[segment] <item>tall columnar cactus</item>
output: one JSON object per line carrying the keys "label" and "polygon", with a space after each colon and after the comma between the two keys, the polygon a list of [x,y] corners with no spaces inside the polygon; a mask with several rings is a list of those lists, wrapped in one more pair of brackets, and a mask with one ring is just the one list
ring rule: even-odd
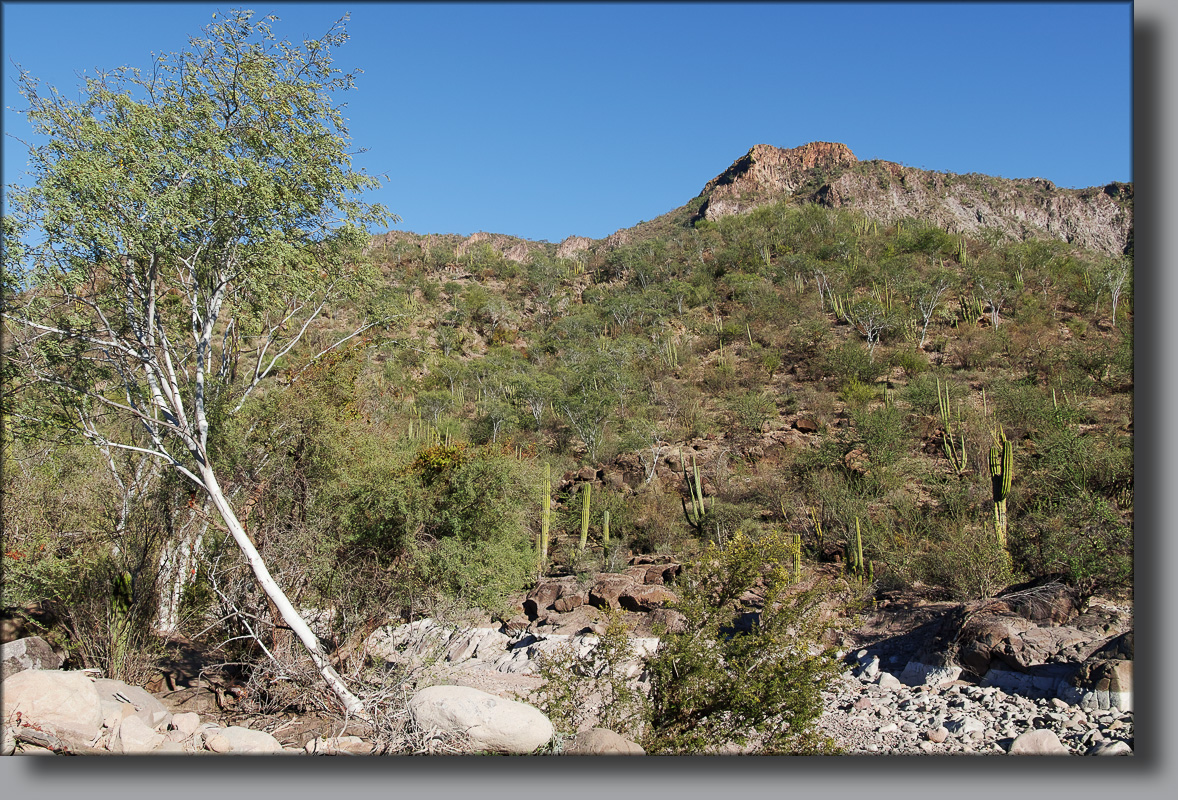
{"label": "tall columnar cactus", "polygon": [[582,493],[582,506],[581,531],[579,545],[579,550],[583,553],[587,547],[587,542],[589,522],[589,515],[591,492],[591,484],[587,482],[583,484]]}
{"label": "tall columnar cactus", "polygon": [[690,526],[702,535],[703,531],[703,519],[705,515],[704,500],[699,470],[693,454],[692,465],[693,477],[689,477],[686,462],[682,456],[682,451],[680,451],[680,459],[683,465],[683,472],[691,502],[691,510],[688,510],[686,499],[680,498],[683,506],[685,515]]}
{"label": "tall columnar cactus", "polygon": [[540,572],[544,571],[548,551],[551,516],[551,469],[549,463],[545,463],[541,505],[541,529],[538,544],[538,568]]}
{"label": "tall columnar cactus", "polygon": [[131,615],[133,600],[133,580],[129,571],[123,571],[112,578],[111,595],[111,615],[109,660],[107,677],[118,678],[123,677],[125,664],[129,649],[132,630]]}
{"label": "tall columnar cactus", "polygon": [[995,519],[995,527],[998,544],[1007,553],[1007,512],[1006,501],[1010,491],[1013,472],[1013,448],[1000,427],[995,432],[995,441],[990,450],[990,468]]}
{"label": "tall columnar cactus", "polygon": [[941,383],[938,378],[937,386],[940,414],[943,425],[943,447],[947,457],[956,474],[960,475],[965,472],[967,465],[967,459],[964,434],[962,430],[960,408],[958,412],[957,427],[960,434],[960,442],[955,441],[950,414],[950,399],[948,386],[946,384],[943,394]]}
{"label": "tall columnar cactus", "polygon": [[815,536],[817,549],[821,551],[824,541],[824,534],[821,522],[814,507],[810,507],[809,510],[815,531]]}
{"label": "tall columnar cactus", "polygon": [[608,509],[603,511],[603,522],[602,541],[604,546],[608,547],[610,538],[610,513]]}

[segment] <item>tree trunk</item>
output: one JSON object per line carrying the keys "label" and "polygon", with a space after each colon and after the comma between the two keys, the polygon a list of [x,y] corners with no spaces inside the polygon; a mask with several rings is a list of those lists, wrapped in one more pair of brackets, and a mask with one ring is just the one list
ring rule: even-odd
{"label": "tree trunk", "polygon": [[368,715],[359,699],[350,692],[340,675],[332,666],[318,639],[271,576],[262,558],[250,540],[238,518],[226,499],[211,468],[205,466],[200,470],[203,486],[214,506],[224,521],[229,532],[246,558],[260,587],[277,610],[282,619],[299,639],[308,652],[320,674],[348,712],[366,720]]}

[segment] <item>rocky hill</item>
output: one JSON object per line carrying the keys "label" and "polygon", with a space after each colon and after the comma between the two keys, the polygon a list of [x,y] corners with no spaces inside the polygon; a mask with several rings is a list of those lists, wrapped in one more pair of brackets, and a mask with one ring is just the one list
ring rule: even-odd
{"label": "rocky hill", "polygon": [[886,225],[908,217],[931,221],[948,232],[981,236],[988,228],[1012,239],[1055,238],[1111,255],[1129,252],[1133,241],[1132,184],[1118,183],[1083,189],[1063,189],[1042,178],[1014,180],[990,176],[929,171],[880,160],[859,161],[845,144],[814,142],[787,150],[759,143],[718,176],[707,183],[700,195],[699,217],[713,220],[786,199],[857,209]]}

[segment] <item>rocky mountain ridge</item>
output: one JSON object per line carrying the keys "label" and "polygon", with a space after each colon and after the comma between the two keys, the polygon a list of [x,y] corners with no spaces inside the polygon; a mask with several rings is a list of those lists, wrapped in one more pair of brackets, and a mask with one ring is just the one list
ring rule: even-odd
{"label": "rocky mountain ridge", "polygon": [[1112,256],[1131,252],[1133,241],[1133,183],[1114,182],[1098,187],[1067,190],[1043,178],[1010,179],[974,173],[964,174],[919,169],[884,160],[860,161],[846,144],[826,142],[813,142],[787,149],[759,143],[708,182],[694,200],[651,221],[644,221],[598,240],[572,235],[554,245],[502,234],[479,231],[469,236],[392,231],[374,236],[372,247],[410,240],[426,251],[439,245],[457,246],[459,257],[482,242],[506,259],[525,264],[533,252],[543,249],[558,258],[573,258],[585,251],[610,250],[640,238],[667,219],[687,221],[715,220],[785,200],[856,210],[887,226],[907,218],[926,220],[949,232],[974,236],[994,235],[1015,240],[1057,239]]}
{"label": "rocky mountain ridge", "polygon": [[881,160],[859,161],[845,144],[814,142],[788,150],[762,144],[757,145],[704,187],[697,219],[715,220],[727,215],[747,212],[764,205],[786,199],[857,210],[882,223],[892,224],[907,217],[930,221],[950,232],[981,236],[989,229],[1016,240],[1054,238],[1115,256],[1130,251],[1133,239],[1132,184],[1118,183],[1082,189],[1064,189],[1041,177],[1015,180],[983,175],[928,171]]}

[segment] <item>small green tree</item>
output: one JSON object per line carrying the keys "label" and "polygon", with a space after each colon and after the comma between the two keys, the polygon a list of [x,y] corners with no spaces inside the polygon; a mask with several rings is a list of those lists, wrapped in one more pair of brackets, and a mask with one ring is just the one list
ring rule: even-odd
{"label": "small green tree", "polygon": [[[752,743],[763,753],[800,753],[829,751],[830,745],[814,728],[823,708],[821,692],[838,673],[838,663],[830,649],[821,645],[821,636],[827,626],[819,605],[823,596],[818,588],[802,591],[792,588],[793,542],[785,534],[775,530],[756,539],[739,531],[722,547],[712,542],[696,562],[688,566],[676,588],[680,600],[672,606],[686,617],[681,631],[664,633],[657,652],[648,662],[652,682],[650,719],[642,744],[651,753],[707,753],[729,743],[743,746]],[[742,606],[739,598],[760,583],[765,601],[757,611]],[[737,630],[740,618],[748,620],[747,630]]]}
{"label": "small green tree", "polygon": [[[88,79],[78,102],[42,86],[25,72],[18,79],[31,125],[47,143],[28,147],[34,185],[8,188],[11,213],[4,220],[5,281],[2,300],[14,384],[37,394],[37,419],[20,419],[110,450],[146,454],[184,477],[215,509],[283,620],[297,634],[329,686],[349,712],[363,713],[362,705],[331,667],[318,640],[271,576],[225,492],[217,453],[222,428],[260,385],[285,367],[290,381],[300,373],[286,362],[329,300],[349,291],[357,298],[366,278],[354,257],[367,241],[366,224],[387,223],[389,213],[356,197],[377,182],[352,166],[344,114],[332,96],[353,87],[354,75],[333,68],[332,52],[348,40],[342,19],[321,38],[297,44],[275,38],[270,25],[277,18],[236,11],[211,23],[183,52],[158,56],[146,74],[128,66]],[[363,321],[337,344],[360,335],[372,323]]]}

